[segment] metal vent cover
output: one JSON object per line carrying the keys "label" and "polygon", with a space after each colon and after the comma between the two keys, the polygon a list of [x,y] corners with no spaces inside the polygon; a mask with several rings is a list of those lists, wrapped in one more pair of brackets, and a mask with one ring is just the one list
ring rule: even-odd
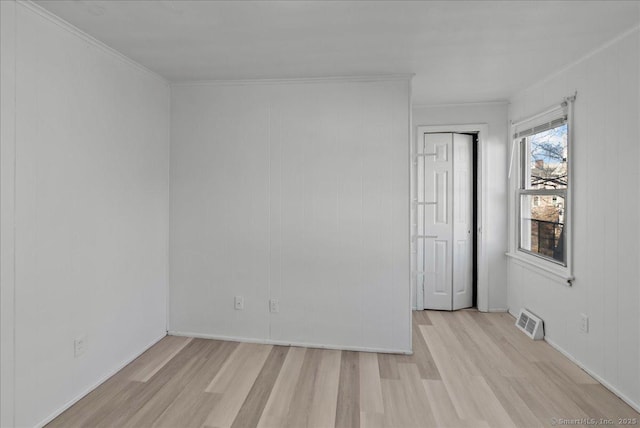
{"label": "metal vent cover", "polygon": [[516,327],[525,333],[526,335],[535,340],[543,339],[544,335],[543,321],[538,317],[526,309],[522,308],[516,322]]}

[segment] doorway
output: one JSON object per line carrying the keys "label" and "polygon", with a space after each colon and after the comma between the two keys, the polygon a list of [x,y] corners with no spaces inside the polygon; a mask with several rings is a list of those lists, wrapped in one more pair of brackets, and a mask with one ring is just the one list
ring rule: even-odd
{"label": "doorway", "polygon": [[486,125],[459,125],[446,130],[441,127],[419,127],[413,152],[412,209],[412,263],[415,309],[454,310],[473,307],[486,311],[488,291],[482,270],[484,266],[482,230],[482,132]]}

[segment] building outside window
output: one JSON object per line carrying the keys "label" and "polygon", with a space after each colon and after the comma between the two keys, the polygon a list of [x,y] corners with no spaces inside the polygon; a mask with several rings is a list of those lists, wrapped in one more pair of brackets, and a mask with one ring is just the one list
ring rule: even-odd
{"label": "building outside window", "polygon": [[567,262],[566,251],[566,230],[565,215],[568,185],[568,128],[565,115],[560,118],[522,133],[519,137],[521,161],[520,169],[519,204],[519,230],[518,249],[566,266]]}

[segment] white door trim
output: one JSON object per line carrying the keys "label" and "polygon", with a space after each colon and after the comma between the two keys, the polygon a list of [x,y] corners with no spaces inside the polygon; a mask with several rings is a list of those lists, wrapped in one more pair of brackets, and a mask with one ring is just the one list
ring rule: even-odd
{"label": "white door trim", "polygon": [[[488,274],[488,261],[485,236],[488,232],[487,225],[488,189],[487,183],[488,167],[487,145],[488,131],[488,123],[462,124],[440,125],[417,126],[416,136],[411,148],[412,158],[416,151],[417,142],[421,140],[423,133],[478,133],[478,226],[477,241],[478,257],[477,306],[479,311],[488,312],[489,293]],[[412,198],[416,185],[416,167],[411,161],[411,176]],[[422,299],[416,299],[416,309],[423,309]],[[421,298],[423,294],[416,288],[416,295]]]}

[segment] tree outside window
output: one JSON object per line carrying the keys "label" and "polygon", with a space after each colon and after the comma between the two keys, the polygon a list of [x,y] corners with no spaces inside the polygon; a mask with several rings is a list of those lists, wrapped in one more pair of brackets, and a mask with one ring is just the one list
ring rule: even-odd
{"label": "tree outside window", "polygon": [[522,138],[520,142],[521,156],[521,179],[519,191],[520,201],[520,230],[519,249],[551,260],[566,266],[565,235],[565,205],[568,185],[567,150],[568,126],[563,120],[560,125],[542,130]]}

